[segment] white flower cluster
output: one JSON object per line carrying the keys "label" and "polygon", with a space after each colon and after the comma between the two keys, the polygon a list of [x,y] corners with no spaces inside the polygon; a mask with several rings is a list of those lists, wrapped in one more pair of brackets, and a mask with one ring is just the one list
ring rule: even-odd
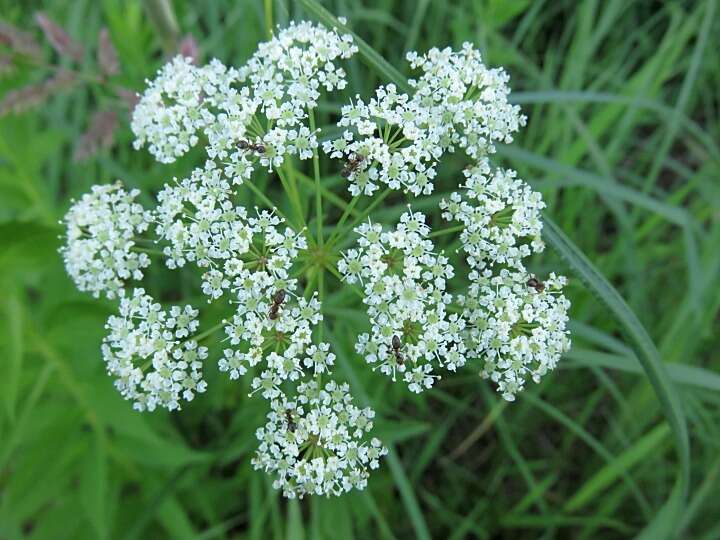
{"label": "white flower cluster", "polygon": [[[277,210],[246,209],[238,204],[242,184],[249,182],[257,167],[278,170],[292,157],[305,161],[317,153],[319,137],[314,114],[322,93],[345,89],[347,76],[340,63],[358,51],[351,37],[304,21],[279,30],[242,67],[227,67],[216,59],[201,67],[179,56],[164,66],[143,93],[131,119],[136,149],[145,146],[159,162],[170,163],[199,146],[206,161],[184,178],[166,183],[157,196],[157,207],[148,212],[136,201],[139,190],[125,191],[121,184],[98,186],[73,205],[65,218],[68,244],[61,249],[68,272],[81,290],[120,299],[119,314],[109,317],[101,352],[118,391],[139,410],[176,409],[207,389],[201,372],[209,351],[198,343],[213,332],[225,331],[218,367],[232,379],[248,374],[251,395],[267,400],[271,410],[256,434],[260,444],[252,465],[274,476],[274,485],[288,497],[340,494],[365,487],[370,473],[388,451],[370,434],[375,412],[354,406],[348,385],[329,380],[337,358],[314,329],[323,319],[319,294],[299,284],[321,257],[335,257],[329,250],[307,253],[311,232],[289,228]],[[482,360],[481,376],[494,380],[505,399],[512,400],[528,379],[539,380],[568,348],[567,313],[569,303],[561,293],[566,279],[551,274],[544,283],[527,273],[523,260],[542,249],[540,213],[545,203],[513,171],[491,168],[489,158],[498,142],[507,143],[526,119],[509,101],[508,75],[501,69],[488,69],[470,43],[459,51],[434,49],[423,55],[409,53],[407,59],[420,76],[409,81],[412,92],[401,94],[393,84],[379,87],[368,102],[357,97],[341,111],[342,136],[324,143],[324,152],[345,162],[342,171],[353,195],[372,195],[382,185],[417,196],[432,193],[438,164],[444,153],[462,151],[475,164],[465,170],[463,189],[440,203],[443,218],[462,224],[438,233],[457,232],[470,267],[468,293],[454,297],[447,289],[455,271],[443,252],[437,253],[424,215],[409,208],[392,230],[369,220],[356,228],[358,244],[344,252],[337,266],[344,282],[361,289],[371,330],[358,336],[355,349],[369,365],[418,393],[432,387],[443,369],[455,371],[473,357]],[[141,288],[125,291],[127,281],[143,279],[151,254],[159,255],[169,269],[199,270],[199,289],[209,302],[223,302],[226,320],[198,334],[198,310],[189,305],[164,308]],[[144,246],[150,240],[163,251]]]}
{"label": "white flower cluster", "polygon": [[409,211],[402,215],[395,231],[383,231],[381,225],[369,222],[354,229],[360,236],[357,247],[346,251],[338,264],[338,269],[348,283],[362,284],[372,332],[359,335],[356,350],[370,363],[395,380],[396,372],[400,372],[411,391],[418,393],[431,386],[439,376],[432,373],[435,365],[454,371],[465,363],[464,345],[461,336],[465,322],[454,314],[448,316],[447,309],[453,298],[446,290],[446,281],[455,274],[445,255],[434,253],[434,244],[427,238],[430,230],[422,213]]}
{"label": "white flower cluster", "polygon": [[[205,168],[196,169],[189,178],[165,186],[158,196],[157,221],[156,233],[161,240],[170,243],[163,250],[169,268],[183,267],[188,260],[207,270],[202,277],[202,291],[212,300],[217,299],[234,284],[239,290],[248,285],[248,280],[267,283],[262,287],[281,286],[288,278],[289,270],[299,251],[307,248],[306,237],[288,228],[281,232],[278,227],[283,220],[272,212],[255,210],[255,216],[248,215],[246,209],[233,203],[231,186],[223,177],[212,161],[207,161]],[[252,294],[263,294],[264,291],[252,290]],[[259,267],[264,274],[256,272]]]}
{"label": "white flower cluster", "polygon": [[205,151],[211,159],[218,160],[227,178],[237,185],[250,178],[256,162],[268,168],[281,166],[287,156],[297,155],[301,160],[311,158],[318,145],[317,134],[309,126],[309,111],[316,108],[321,88],[330,91],[345,88],[345,71],[336,64],[337,60],[350,58],[357,50],[351,37],[304,21],[280,30],[272,40],[259,45],[257,52],[240,68],[228,68],[216,59],[202,67],[193,66],[188,59],[178,57],[161,69],[156,80],[150,83],[134,112],[132,125],[136,138],[136,149],[149,142],[149,151],[161,162],[171,162],[197,144],[200,132],[207,142]]}
{"label": "white flower cluster", "polygon": [[552,273],[543,283],[535,278],[528,279],[527,273],[503,269],[496,275],[487,269],[482,271],[473,271],[470,276],[472,283],[466,296],[462,296],[458,299],[468,323],[466,340],[469,348],[468,355],[482,359],[481,376],[493,380],[506,400],[513,401],[517,392],[522,390],[529,375],[535,382],[555,367],[561,354],[570,348],[569,332],[566,327],[570,302],[560,293],[567,280]]}
{"label": "white flower cluster", "polygon": [[273,484],[276,489],[282,489],[285,496],[291,498],[302,498],[305,494],[328,495],[339,495],[354,488],[362,490],[366,487],[370,469],[376,469],[379,465],[379,459],[388,452],[377,438],[368,439],[367,435],[373,427],[374,412],[370,408],[361,409],[353,405],[347,384],[340,385],[330,381],[322,388],[314,381],[298,385],[296,397],[288,398],[283,395],[273,401],[266,425],[257,430],[257,437],[261,442],[257,455],[253,460],[254,467],[277,476]]}
{"label": "white flower cluster", "polygon": [[134,145],[137,150],[147,143],[151,154],[161,163],[170,163],[196,145],[199,139],[197,133],[205,127],[207,120],[203,112],[203,104],[206,89],[211,86],[204,75],[206,70],[195,67],[190,59],[178,56],[159,70],[156,79],[146,81],[147,87],[133,111],[131,127],[136,137]]}
{"label": "white flower cluster", "polygon": [[143,276],[142,270],[150,264],[148,254],[137,251],[136,244],[139,235],[147,229],[151,216],[136,200],[140,190],[125,191],[121,183],[114,184],[93,186],[92,191],[73,204],[65,216],[67,244],[60,251],[64,259],[66,270],[75,282],[79,290],[91,292],[96,299],[102,293],[109,299],[124,295],[124,282],[130,279],[140,280]]}
{"label": "white flower cluster", "polygon": [[458,297],[467,326],[464,336],[469,358],[479,358],[484,364],[479,374],[494,381],[505,399],[513,400],[516,393],[522,390],[528,374],[536,382],[548,371],[553,369],[561,356],[570,346],[566,324],[570,302],[560,293],[567,280],[552,274],[545,283],[530,275],[524,266],[524,258],[543,250],[541,211],[545,205],[540,194],[534,191],[511,170],[497,168],[493,170],[485,158],[465,170],[465,194],[454,193],[440,204],[445,219],[458,221],[464,226],[459,238],[471,269],[469,276],[471,282],[467,295]]}
{"label": "white flower cluster", "polygon": [[283,29],[270,41],[260,44],[256,53],[239,71],[239,82],[251,84],[253,94],[258,101],[260,110],[269,122],[268,128],[261,138],[264,149],[260,164],[277,167],[283,163],[285,155],[297,154],[300,159],[309,159],[318,145],[316,134],[307,126],[308,110],[316,109],[321,87],[329,92],[346,87],[345,71],[334,62],[339,59],[348,59],[358,50],[350,35],[342,35],[307,22],[300,22]]}
{"label": "white flower cluster", "polygon": [[433,49],[421,57],[415,52],[408,53],[407,58],[413,68],[422,70],[422,75],[418,79],[408,81],[414,90],[412,96],[398,92],[393,84],[377,88],[375,97],[366,103],[357,95],[354,103],[343,107],[338,126],[347,128],[342,137],[324,144],[324,151],[332,157],[345,159],[348,164],[342,173],[349,178],[351,194],[372,195],[381,184],[416,195],[432,193],[438,159],[446,152],[461,148],[473,159],[480,159],[495,151],[494,142],[512,142],[512,134],[526,122],[518,106],[508,103],[508,75],[501,69],[489,69],[483,63],[479,52],[466,42],[461,51]]}
{"label": "white flower cluster", "polygon": [[[145,145],[159,162],[171,163],[197,145],[203,147],[208,160],[186,178],[165,184],[151,213],[133,202],[139,191],[127,194],[118,186],[97,187],[68,213],[68,246],[63,249],[68,269],[82,290],[122,297],[119,314],[109,318],[102,350],[109,371],[123,396],[134,401],[137,410],[175,409],[207,388],[200,371],[209,352],[192,337],[198,327],[198,311],[189,306],[164,309],[140,288],[126,298],[123,287],[128,278],[142,279],[142,269],[150,265],[148,255],[135,245],[151,223],[167,267],[175,269],[191,265],[201,269],[201,290],[211,303],[224,297],[233,308],[232,316],[217,326],[225,329],[225,347],[218,368],[234,379],[250,371],[252,392],[268,400],[272,409],[254,464],[276,476],[275,485],[288,495],[337,494],[366,485],[369,469],[377,467],[379,458],[387,452],[377,439],[367,440],[374,412],[352,406],[348,385],[320,381],[332,371],[336,359],[328,343],[313,343],[313,327],[323,319],[317,293],[299,294],[296,260],[300,251],[307,249],[306,233],[293,231],[275,211],[248,211],[236,203],[236,188],[249,179],[258,164],[269,169],[281,167],[288,156],[310,159],[319,145],[312,115],[321,93],[346,87],[345,72],[337,63],[358,51],[351,37],[303,21],[281,30],[240,68],[227,67],[216,59],[201,68],[179,56],[164,66],[142,95],[131,120],[137,149]],[[292,418],[283,412],[293,406]]]}
{"label": "white flower cluster", "polygon": [[188,305],[182,308],[174,306],[167,312],[142,289],[135,289],[130,297],[121,299],[119,316],[110,316],[106,326],[110,334],[104,338],[102,346],[103,357],[110,375],[116,377],[115,385],[123,397],[134,402],[134,408],[140,411],[147,410],[151,411],[159,406],[170,410],[179,409],[181,400],[191,401],[195,394],[204,392],[207,384],[202,379],[202,362],[207,356],[207,349],[188,337],[197,330],[198,322],[196,318],[199,312]]}
{"label": "white flower cluster", "polygon": [[445,219],[460,221],[464,226],[460,239],[471,267],[480,269],[488,265],[497,264],[523,270],[522,260],[533,253],[542,251],[544,247],[541,237],[542,224],[540,213],[545,206],[541,194],[532,190],[528,184],[518,178],[515,171],[498,168],[491,172],[488,162],[484,161],[463,171],[466,178],[464,199],[458,192],[452,193],[449,200],[443,200],[440,205]]}

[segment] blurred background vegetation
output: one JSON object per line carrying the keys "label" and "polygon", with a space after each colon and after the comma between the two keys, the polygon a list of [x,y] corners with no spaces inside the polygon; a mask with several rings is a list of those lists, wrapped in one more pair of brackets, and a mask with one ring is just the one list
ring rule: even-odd
{"label": "blurred background vegetation", "polygon": [[[138,414],[115,393],[98,353],[104,322],[115,306],[75,292],[57,253],[59,225],[72,197],[117,178],[151,193],[174,175],[183,176],[201,156],[194,152],[173,166],[161,166],[131,147],[128,102],[169,55],[178,50],[240,66],[267,35],[268,25],[315,17],[304,3],[251,0],[173,1],[165,14],[153,3],[114,0],[26,1],[0,0],[0,395],[0,538],[629,538],[655,519],[650,537],[720,539],[720,368],[718,314],[720,303],[720,61],[720,22],[715,1],[537,0],[375,1],[326,0],[323,4],[405,75],[404,51],[474,42],[491,65],[504,65],[512,77],[513,97],[530,119],[514,145],[500,149],[497,160],[515,168],[545,196],[552,218],[622,294],[657,346],[675,388],[670,390],[687,418],[691,453],[678,452],[663,410],[619,323],[551,249],[533,264],[536,272],[570,272],[574,346],[559,368],[510,404],[502,403],[471,366],[417,398],[366,368],[351,349],[356,326],[364,324],[352,299],[338,289],[327,301],[328,331],[340,361],[338,375],[379,412],[378,432],[392,451],[365,491],[335,498],[285,502],[249,461],[255,446],[254,431],[265,415],[264,402],[246,399],[247,387],[227,380],[210,361],[206,370],[211,389],[177,414]],[[381,79],[358,58],[349,63],[349,94],[368,95]],[[450,161],[441,172],[437,193],[418,206],[437,214],[437,201],[456,183],[462,163]],[[684,466],[690,471],[690,488],[676,515],[660,512]],[[184,283],[151,276],[149,286],[168,298]],[[338,175],[325,164],[325,185],[340,197],[348,197]],[[405,198],[390,198],[378,214],[391,220],[404,209]],[[330,124],[342,95],[324,109],[323,124]],[[49,21],[59,24],[74,41],[69,43]],[[271,177],[264,180],[267,192],[276,193]]]}

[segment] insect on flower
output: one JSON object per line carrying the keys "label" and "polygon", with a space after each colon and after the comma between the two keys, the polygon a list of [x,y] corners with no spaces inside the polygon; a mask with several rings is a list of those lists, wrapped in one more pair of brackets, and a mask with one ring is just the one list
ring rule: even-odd
{"label": "insect on flower", "polygon": [[295,432],[297,428],[297,424],[295,422],[293,415],[293,411],[290,409],[286,409],[285,414],[285,418],[287,425],[287,429],[291,432]]}
{"label": "insect on flower", "polygon": [[269,309],[268,314],[268,318],[272,320],[276,319],[278,315],[281,306],[285,300],[286,296],[286,291],[283,289],[279,289],[274,295],[272,299],[272,303]]}
{"label": "insect on flower", "polygon": [[261,143],[255,143],[242,139],[238,143],[238,147],[242,150],[249,150],[259,154],[264,154],[266,150],[265,146]]}
{"label": "insect on flower", "polygon": [[395,357],[396,362],[400,365],[404,365],[404,357],[401,351],[402,344],[400,339],[397,335],[393,335],[391,343],[393,353]]}
{"label": "insect on flower", "polygon": [[365,157],[360,154],[356,153],[352,153],[349,157],[348,161],[346,165],[341,171],[341,177],[348,178],[352,174],[358,170],[365,160]]}
{"label": "insect on flower", "polygon": [[543,292],[545,288],[545,284],[541,281],[535,278],[536,277],[531,277],[526,283],[528,287],[535,289],[538,293],[542,293]]}

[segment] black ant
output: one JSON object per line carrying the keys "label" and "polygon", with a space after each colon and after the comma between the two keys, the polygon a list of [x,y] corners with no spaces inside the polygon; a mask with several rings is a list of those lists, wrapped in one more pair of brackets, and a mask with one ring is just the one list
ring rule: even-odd
{"label": "black ant", "polygon": [[297,426],[294,420],[292,411],[288,408],[285,412],[285,418],[287,425],[289,431],[294,433],[296,431],[297,427]]}
{"label": "black ant", "polygon": [[238,143],[238,147],[243,150],[250,150],[255,152],[259,154],[264,154],[266,150],[265,146],[261,143],[255,143],[242,139]]}
{"label": "black ant", "polygon": [[397,335],[393,335],[391,343],[394,356],[398,365],[404,365],[404,356],[400,350],[402,346],[401,340]]}
{"label": "black ant", "polygon": [[286,296],[286,293],[284,289],[279,289],[273,296],[271,305],[268,312],[268,318],[272,320],[276,319],[278,315],[281,306],[285,300]]}

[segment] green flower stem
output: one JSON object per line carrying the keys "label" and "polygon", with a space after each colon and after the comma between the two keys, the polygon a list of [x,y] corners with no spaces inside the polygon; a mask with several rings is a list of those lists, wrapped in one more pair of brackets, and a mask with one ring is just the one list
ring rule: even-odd
{"label": "green flower stem", "polygon": [[[328,245],[332,246],[337,239],[338,234],[347,219],[353,212],[355,206],[359,200],[360,196],[356,195],[347,206],[343,214],[338,222],[335,226],[335,230],[328,240]],[[356,217],[358,212],[355,212]]]}
{"label": "green flower stem", "polygon": [[[325,274],[323,266],[317,266],[318,292],[318,300],[322,303],[324,300],[324,278]],[[318,331],[319,341],[323,341],[324,331],[324,321],[320,321],[318,325]]]}
{"label": "green flower stem", "polygon": [[330,261],[325,266],[326,269],[341,282],[346,286],[352,289],[354,293],[356,293],[361,299],[365,299],[365,295],[361,289],[357,285],[353,284],[344,283],[342,275],[339,272],[333,265]]}
{"label": "green flower stem", "polygon": [[[326,201],[344,211],[348,209],[349,203],[325,187],[321,187],[322,195]],[[310,187],[314,187],[314,180],[311,178],[297,171],[297,178],[302,182]],[[354,216],[359,215],[355,209],[350,210],[350,214]]]}
{"label": "green flower stem", "polygon": [[172,3],[168,0],[145,0],[143,4],[149,19],[154,27],[155,32],[161,39],[166,53],[171,54],[177,46],[180,35],[180,29],[173,8]]}
{"label": "green flower stem", "polygon": [[308,265],[304,270],[303,268],[302,274],[307,274],[307,282],[304,290],[303,297],[308,300],[312,294],[315,281],[317,274],[309,271],[311,265]]}
{"label": "green flower stem", "polygon": [[376,208],[387,198],[393,190],[390,188],[386,188],[382,193],[375,198],[375,199],[366,209],[362,211],[350,225],[340,233],[335,235],[335,240],[330,244],[328,249],[336,244],[339,239],[344,237],[348,234]]}
{"label": "green flower stem", "polygon": [[428,235],[429,238],[432,238],[454,233],[459,232],[465,229],[465,225],[458,225],[451,227],[447,228],[438,230],[433,232]]}
{"label": "green flower stem", "polygon": [[[322,228],[323,219],[322,218],[322,193],[320,179],[320,175],[319,158],[317,148],[313,148],[313,168],[315,184],[316,213],[317,227],[317,243],[321,248],[324,244]],[[309,109],[309,118],[310,132],[315,133],[316,131],[316,125],[314,113],[314,109]]]}
{"label": "green flower stem", "polygon": [[264,0],[264,17],[266,34],[268,39],[271,39],[273,34],[273,0]]}
{"label": "green flower stem", "polygon": [[292,167],[285,167],[286,171],[288,174],[287,177],[281,168],[276,169],[276,171],[280,180],[284,190],[290,200],[299,221],[303,229],[307,229],[304,213],[295,181]]}
{"label": "green flower stem", "polygon": [[284,219],[289,222],[290,220],[287,219],[279,209],[277,209],[275,204],[256,186],[250,181],[246,179],[243,183],[243,185],[247,185],[253,192],[267,207],[271,209],[275,209],[278,215]]}
{"label": "green flower stem", "polygon": [[148,253],[146,254],[154,255],[163,256],[164,254],[161,250],[149,248],[145,248],[137,245],[131,248],[132,251],[137,252]]}
{"label": "green flower stem", "polygon": [[199,342],[204,339],[210,336],[225,326],[225,321],[222,321],[208,329],[198,334],[192,338],[197,342]]}

